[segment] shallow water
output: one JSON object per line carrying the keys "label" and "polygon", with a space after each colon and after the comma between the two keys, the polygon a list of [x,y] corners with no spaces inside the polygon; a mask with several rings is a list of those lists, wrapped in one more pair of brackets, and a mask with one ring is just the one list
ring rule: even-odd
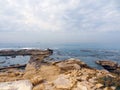
{"label": "shallow water", "polygon": [[28,62],[30,58],[30,56],[17,56],[14,58],[13,58],[10,56],[0,56],[0,67],[3,67],[17,64],[21,64],[22,65],[28,63]]}
{"label": "shallow water", "polygon": [[86,63],[90,66],[94,68],[101,69],[102,69],[102,67],[96,64],[95,61],[100,60],[109,60],[114,61],[120,64],[120,51],[118,50],[107,50],[93,49],[83,49],[85,50],[81,49],[55,49],[54,52],[55,53],[51,56],[49,57],[53,59],[51,60],[64,60],[70,58],[75,58],[80,59],[80,60],[85,62]]}

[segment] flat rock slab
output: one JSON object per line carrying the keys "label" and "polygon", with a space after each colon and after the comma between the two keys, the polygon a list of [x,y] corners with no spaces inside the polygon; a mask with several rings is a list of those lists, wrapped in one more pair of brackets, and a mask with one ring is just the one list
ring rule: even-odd
{"label": "flat rock slab", "polygon": [[72,81],[69,79],[70,77],[66,75],[59,75],[58,77],[54,82],[55,87],[61,89],[70,89],[73,85]]}
{"label": "flat rock slab", "polygon": [[0,83],[0,90],[32,90],[33,85],[32,84],[29,80],[20,80],[20,81],[6,82]]}

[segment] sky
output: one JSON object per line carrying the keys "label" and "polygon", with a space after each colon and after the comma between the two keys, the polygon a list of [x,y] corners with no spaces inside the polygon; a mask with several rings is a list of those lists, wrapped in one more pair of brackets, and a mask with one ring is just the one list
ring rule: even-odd
{"label": "sky", "polygon": [[116,44],[120,45],[120,0],[0,0],[0,43],[28,43],[33,42],[33,43],[37,42],[44,43],[99,43]]}

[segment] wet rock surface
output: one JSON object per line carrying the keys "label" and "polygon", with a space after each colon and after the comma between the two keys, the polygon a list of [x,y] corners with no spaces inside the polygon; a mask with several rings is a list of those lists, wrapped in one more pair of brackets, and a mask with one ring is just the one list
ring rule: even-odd
{"label": "wet rock surface", "polygon": [[14,57],[18,55],[41,55],[48,54],[52,54],[54,52],[50,49],[45,50],[33,49],[25,49],[15,50],[11,50],[7,49],[9,50],[0,50],[0,56],[10,56]]}
{"label": "wet rock surface", "polygon": [[[82,61],[78,59],[72,58],[65,60],[61,61],[57,61],[51,62],[44,61],[44,57],[45,58],[52,54],[49,54],[38,55],[36,54],[32,55],[28,63],[25,68],[25,70],[11,69],[13,68],[6,70],[8,71],[0,72],[0,82],[8,82],[8,81],[12,82],[22,80],[28,80],[32,83],[33,87],[32,90],[115,90],[120,87],[120,83],[118,82],[120,77],[119,75],[115,75],[105,70],[100,70],[94,69],[90,67]],[[28,89],[24,89],[22,90],[26,90]],[[112,79],[112,84],[111,82]],[[119,88],[118,90],[120,90]]]}
{"label": "wet rock surface", "polygon": [[96,61],[96,63],[100,65],[106,69],[107,70],[114,73],[119,74],[120,74],[120,65],[118,63],[108,60],[99,60],[101,61]]}

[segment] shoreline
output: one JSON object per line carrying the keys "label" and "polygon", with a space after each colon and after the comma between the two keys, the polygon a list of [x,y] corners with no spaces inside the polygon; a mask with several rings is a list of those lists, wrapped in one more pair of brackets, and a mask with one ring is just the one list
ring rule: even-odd
{"label": "shoreline", "polygon": [[[30,84],[27,86],[25,87],[29,87],[31,88],[25,90],[29,90],[67,90],[93,90],[97,89],[106,90],[115,90],[120,87],[120,83],[118,82],[120,77],[116,73],[110,72],[106,70],[100,70],[92,68],[82,61],[78,59],[72,58],[61,61],[56,61],[48,62],[50,61],[45,61],[43,60],[53,54],[53,50],[51,53],[51,50],[44,51],[40,51],[40,53],[36,52],[35,50],[34,54],[32,49],[32,53],[31,53],[29,62],[27,64],[24,69],[21,70],[20,68],[9,68],[5,70],[0,72],[0,78],[1,76],[0,83],[1,81],[0,86],[4,84],[4,82],[10,82],[12,87],[13,86],[16,87],[14,81],[22,82],[20,83],[25,83],[27,79],[27,82],[28,80]],[[111,84],[109,80],[113,79],[112,84]],[[103,78],[107,78],[106,79],[104,82]],[[5,88],[8,86],[6,84]],[[11,89],[11,87],[9,87],[7,88]],[[4,90],[4,87],[0,87],[1,88],[3,88]],[[24,89],[24,87],[21,89],[20,90]],[[20,86],[17,87],[20,88]],[[21,81],[22,80],[24,81]]]}

